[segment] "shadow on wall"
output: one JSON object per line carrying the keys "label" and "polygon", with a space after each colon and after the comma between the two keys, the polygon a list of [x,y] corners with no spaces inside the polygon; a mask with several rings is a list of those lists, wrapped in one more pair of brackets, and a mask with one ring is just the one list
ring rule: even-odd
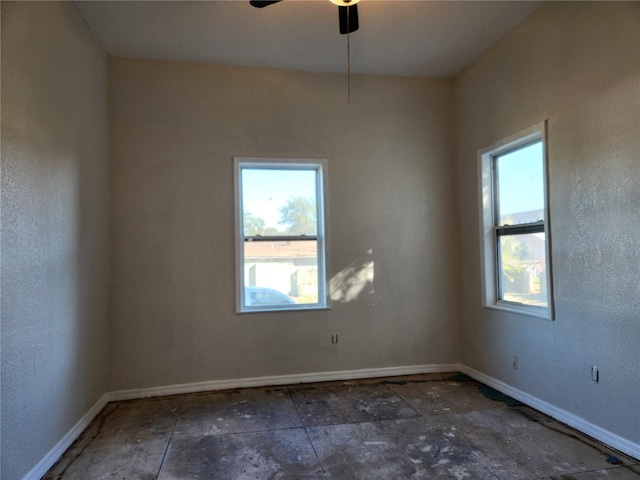
{"label": "shadow on wall", "polygon": [[338,273],[330,280],[329,287],[331,300],[336,302],[347,303],[355,301],[364,295],[370,295],[374,293],[374,271],[373,250],[369,249],[362,257],[352,262],[345,268]]}

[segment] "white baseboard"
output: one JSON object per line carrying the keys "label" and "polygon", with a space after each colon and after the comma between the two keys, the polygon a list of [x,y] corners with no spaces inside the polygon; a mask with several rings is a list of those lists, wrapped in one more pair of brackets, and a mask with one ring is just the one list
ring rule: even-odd
{"label": "white baseboard", "polygon": [[460,371],[481,382],[559,421],[619,451],[636,459],[640,459],[640,444],[632,442],[592,423],[572,413],[544,401],[527,393],[517,389],[501,381],[461,364]]}
{"label": "white baseboard", "polygon": [[40,480],[59,459],[104,407],[108,402],[108,397],[105,393],[91,408],[43,458],[24,476],[22,480]]}
{"label": "white baseboard", "polygon": [[420,365],[366,369],[343,371],[323,372],[275,376],[257,377],[211,381],[136,389],[116,391],[107,394],[109,401],[118,401],[160,396],[239,388],[297,384],[330,381],[383,377],[429,373],[459,372],[462,366],[458,364],[433,364],[429,365]]}

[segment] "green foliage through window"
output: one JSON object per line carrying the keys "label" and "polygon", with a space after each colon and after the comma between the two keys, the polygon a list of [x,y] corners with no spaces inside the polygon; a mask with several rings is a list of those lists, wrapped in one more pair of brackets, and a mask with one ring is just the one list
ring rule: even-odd
{"label": "green foliage through window", "polygon": [[316,207],[314,200],[312,198],[294,197],[287,198],[286,204],[280,208],[281,219],[278,223],[284,226],[287,234],[296,235],[315,235],[317,230]]}

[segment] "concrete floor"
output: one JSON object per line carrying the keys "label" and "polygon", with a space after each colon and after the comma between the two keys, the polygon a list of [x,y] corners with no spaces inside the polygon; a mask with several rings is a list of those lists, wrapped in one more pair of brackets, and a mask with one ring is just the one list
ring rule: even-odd
{"label": "concrete floor", "polygon": [[199,393],[108,404],[78,440],[44,478],[51,479],[173,480],[178,479],[350,479],[383,480],[436,478],[465,479],[489,479],[640,480],[640,462],[609,449],[565,426],[462,375],[432,374],[426,375]]}

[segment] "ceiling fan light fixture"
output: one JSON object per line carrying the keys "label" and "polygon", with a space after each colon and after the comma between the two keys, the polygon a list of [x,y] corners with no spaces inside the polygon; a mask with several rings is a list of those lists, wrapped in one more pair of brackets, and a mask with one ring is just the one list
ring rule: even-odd
{"label": "ceiling fan light fixture", "polygon": [[360,0],[329,0],[334,4],[343,7],[353,6],[354,5],[360,2]]}

